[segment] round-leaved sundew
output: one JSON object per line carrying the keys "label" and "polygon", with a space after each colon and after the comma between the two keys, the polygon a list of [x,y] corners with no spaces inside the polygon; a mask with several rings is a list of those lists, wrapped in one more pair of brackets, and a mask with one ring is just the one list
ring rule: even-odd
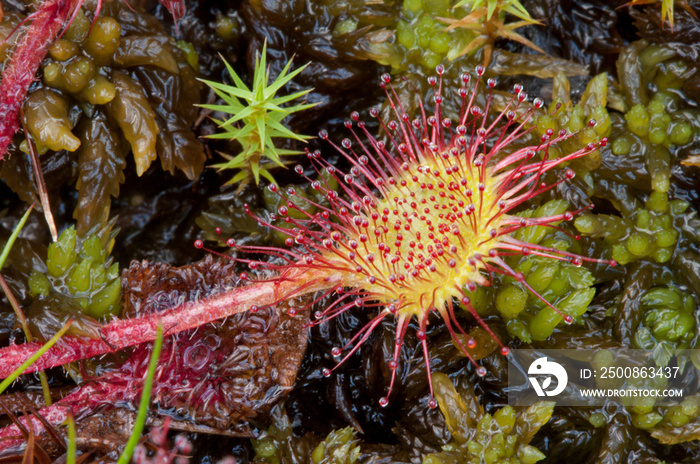
{"label": "round-leaved sundew", "polygon": [[[287,235],[288,249],[267,247],[241,246],[242,251],[273,254],[284,257],[286,264],[276,265],[251,259],[240,259],[255,269],[274,269],[280,282],[298,281],[297,295],[325,280],[330,283],[323,296],[337,292],[338,298],[323,311],[316,314],[310,325],[317,325],[346,311],[364,307],[381,309],[352,339],[347,346],[334,348],[332,354],[340,359],[338,365],[355,352],[385,317],[396,317],[395,350],[389,363],[392,375],[387,395],[379,403],[386,406],[395,380],[402,341],[412,317],[419,323],[417,337],[422,345],[428,376],[430,372],[426,333],[430,312],[439,314],[460,350],[474,363],[480,376],[486,374],[468,352],[477,342],[458,324],[454,306],[460,302],[501,346],[501,354],[508,355],[508,348],[501,343],[472,307],[469,295],[478,285],[489,285],[495,272],[512,278],[571,324],[573,317],[563,314],[528,285],[522,273],[514,271],[503,258],[513,254],[543,256],[579,265],[584,261],[612,264],[616,262],[587,257],[515,239],[512,234],[519,229],[535,226],[556,227],[556,223],[569,220],[592,205],[553,216],[529,218],[515,216],[510,213],[529,200],[574,177],[574,170],[564,169],[554,182],[544,183],[544,174],[561,164],[586,155],[608,143],[606,138],[557,159],[549,159],[549,147],[576,134],[547,131],[536,145],[522,147],[522,138],[533,129],[525,129],[535,111],[544,105],[539,98],[526,108],[527,95],[519,84],[501,112],[490,117],[494,79],[483,81],[484,67],[478,66],[474,76],[464,73],[457,91],[463,102],[458,121],[443,117],[442,66],[437,66],[438,77],[428,78],[434,90],[434,111],[429,115],[422,106],[419,118],[412,119],[398,101],[387,73],[381,77],[395,121],[381,121],[378,109],[370,110],[387,136],[383,140],[371,135],[355,111],[345,125],[353,135],[336,145],[323,130],[318,136],[332,145],[346,161],[347,171],[324,160],[318,150],[307,154],[319,177],[305,177],[327,201],[319,203],[271,183],[268,188],[283,200],[273,219],[286,221],[286,227],[279,227],[245,209],[263,224]],[[487,95],[485,106],[476,105],[478,87],[486,85]],[[304,213],[303,202],[314,206],[314,214]],[[303,213],[301,220],[291,216],[291,208]],[[437,406],[431,390],[430,407]],[[298,165],[295,172],[304,176],[304,169]],[[331,376],[331,369],[324,369],[323,375]]]}

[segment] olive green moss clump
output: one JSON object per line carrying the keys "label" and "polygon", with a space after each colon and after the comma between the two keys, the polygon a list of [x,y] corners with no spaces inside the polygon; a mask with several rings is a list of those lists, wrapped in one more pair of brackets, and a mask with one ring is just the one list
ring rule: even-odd
{"label": "olive green moss clump", "polygon": [[[202,86],[196,79],[198,63],[196,50],[184,41],[177,42],[166,34],[163,25],[154,17],[138,10],[123,15],[122,10],[129,7],[122,2],[109,2],[93,22],[94,13],[87,4],[81,9],[64,35],[51,46],[41,68],[41,81],[28,96],[24,106],[25,122],[40,155],[52,158],[53,162],[43,161],[45,165],[77,165],[78,202],[73,216],[77,221],[77,232],[82,235],[95,226],[108,221],[112,197],[119,197],[120,184],[124,182],[128,154],[132,153],[137,175],[142,176],[156,159],[160,159],[162,168],[174,174],[177,169],[193,180],[201,173],[206,158],[203,147],[191,129],[198,115],[195,104],[199,103]],[[32,179],[27,174],[28,158],[19,153],[1,167],[5,182],[28,203],[37,201]],[[20,146],[20,151],[29,152],[26,139]],[[73,182],[76,178],[67,176],[63,182]]]}
{"label": "olive green moss clump", "polygon": [[652,260],[659,263],[664,263],[670,260],[674,253],[679,237],[679,230],[673,223],[677,220],[682,220],[683,216],[689,205],[681,200],[669,200],[668,194],[660,192],[654,192],[649,197],[644,208],[640,208],[634,213],[626,218],[612,215],[596,215],[589,213],[585,213],[575,219],[574,226],[584,235],[596,238],[603,238],[610,251],[611,258],[624,265],[642,259]]}
{"label": "olive green moss clump", "polygon": [[[312,464],[353,464],[357,462],[360,456],[359,440],[355,439],[356,431],[351,427],[346,427],[332,432],[323,440],[314,447],[307,459],[303,461]],[[252,440],[254,450],[256,454],[254,463],[277,464],[287,462],[282,459],[280,447],[280,443],[277,442],[275,432],[279,435],[279,431],[272,429],[268,432],[272,434],[265,438],[258,440]]]}
{"label": "olive green moss clump", "polygon": [[634,344],[638,348],[652,351],[654,358],[658,366],[666,366],[671,358],[678,350],[689,348],[697,335],[697,327],[695,317],[696,304],[694,298],[690,295],[672,287],[660,287],[649,290],[642,296],[639,311],[640,323],[634,334]]}
{"label": "olive green moss clump", "polygon": [[[700,398],[696,395],[685,398],[680,404],[667,407],[654,406],[654,399],[652,398],[637,402],[638,404],[630,408],[632,423],[635,427],[650,431],[652,435],[663,443],[679,443],[700,438]],[[664,384],[656,388],[665,388]]]}
{"label": "olive green moss clump", "polygon": [[[593,276],[586,268],[574,265],[567,262],[532,255],[523,257],[512,257],[507,260],[509,265],[517,272],[523,273],[526,283],[546,300],[553,304],[563,315],[570,315],[576,318],[584,314],[595,294]],[[507,276],[502,276],[497,283],[495,293],[482,288],[478,288],[472,301],[477,311],[484,314],[494,309],[491,302],[495,300],[495,309],[507,322],[508,335],[529,343],[535,340],[545,340],[551,335],[556,327],[563,322],[563,316],[546,305],[522,284]],[[554,248],[564,251],[577,252],[577,243],[571,237],[550,227],[538,226],[519,230],[513,234],[514,238],[531,243]],[[532,218],[562,214],[569,209],[569,204],[563,200],[551,200],[535,210],[527,210],[517,216]]]}
{"label": "olive green moss clump", "polygon": [[615,104],[616,108],[624,114],[622,121],[616,121],[610,147],[613,155],[629,157],[641,157],[651,178],[651,188],[658,192],[668,192],[670,187],[671,169],[676,162],[678,149],[694,142],[700,129],[698,110],[686,104],[683,97],[682,89],[688,78],[693,72],[690,64],[676,58],[676,52],[667,46],[650,44],[643,40],[631,44],[621,53],[617,64],[620,87],[614,91],[618,93]]}
{"label": "olive green moss clump", "polygon": [[274,423],[269,428],[264,438],[250,440],[255,452],[254,464],[281,464],[291,462],[301,462],[311,464],[353,464],[357,462],[360,456],[359,440],[355,438],[356,432],[352,427],[348,427],[333,431],[324,439],[318,439],[312,434],[307,434],[302,437],[295,437],[289,420],[282,407],[278,406],[272,412]]}
{"label": "olive green moss clump", "polygon": [[680,404],[669,407],[664,410],[655,410],[638,417],[633,416],[633,422],[637,427],[648,429],[653,437],[665,444],[675,444],[700,439],[700,396],[695,395],[685,398]]}
{"label": "olive green moss clump", "polygon": [[554,402],[538,402],[532,406],[516,411],[514,407],[506,406],[496,411],[493,415],[485,413],[483,408],[479,403],[471,387],[458,392],[449,377],[442,373],[434,373],[433,378],[433,387],[440,408],[452,437],[451,441],[444,445],[441,452],[428,455],[423,458],[423,464],[532,464],[546,458],[542,452],[529,444],[539,429],[548,422],[553,414]]}
{"label": "olive green moss clump", "polygon": [[646,165],[651,177],[651,186],[654,191],[665,192],[669,191],[672,162],[672,155],[669,149],[686,145],[693,141],[696,131],[688,118],[688,114],[673,109],[677,109],[680,98],[677,94],[662,90],[655,94],[647,105],[640,103],[634,105],[624,115],[628,132],[620,135],[614,139],[611,148],[613,154],[620,156],[628,155],[637,140],[647,145],[646,156]]}
{"label": "olive green moss clump", "polygon": [[[51,92],[49,99],[48,89],[31,95],[27,123],[41,154],[48,149],[75,151],[81,145],[77,137],[70,138],[67,134],[75,123],[69,121],[66,108],[72,103],[77,103],[84,113],[92,113],[95,105],[106,105],[106,111],[115,121],[130,144],[139,176],[143,173],[157,156],[156,144],[159,128],[144,91],[134,79],[124,73],[112,73],[110,68],[131,68],[141,66],[155,66],[171,74],[180,74],[175,51],[180,50],[164,37],[152,36],[121,36],[123,26],[114,18],[103,15],[97,18],[90,30],[90,21],[82,10],[63,39],[56,41],[49,50],[49,57],[43,65],[43,81],[46,86],[60,92]],[[59,101],[63,112],[52,109],[50,123],[47,128],[34,112],[45,105],[55,108]],[[117,96],[119,102],[108,106]],[[71,143],[60,143],[66,139]]]}
{"label": "olive green moss clump", "polygon": [[110,315],[117,315],[121,307],[121,286],[118,263],[113,263],[109,255],[114,243],[114,234],[105,233],[93,234],[84,239],[77,236],[75,227],[70,227],[62,232],[57,241],[49,245],[45,271],[33,271],[28,281],[30,293],[34,297],[47,298],[57,294],[64,297],[83,313],[94,318],[103,318]]}
{"label": "olive green moss clump", "polygon": [[467,46],[467,44],[478,35],[465,29],[461,29],[445,32],[446,25],[436,18],[460,18],[466,16],[468,10],[464,8],[451,9],[453,3],[449,0],[404,0],[401,17],[396,26],[396,35],[395,48],[391,56],[390,63],[395,71],[404,71],[411,65],[416,65],[421,67],[427,72],[432,74],[436,66],[446,62],[449,54],[452,60],[450,53],[458,52]]}
{"label": "olive green moss clump", "polygon": [[[544,135],[550,129],[556,135],[563,129],[570,133],[576,135],[551,147],[548,155],[553,158],[558,158],[565,154],[580,150],[589,144],[611,135],[611,122],[607,107],[608,78],[606,73],[600,74],[590,80],[579,102],[574,105],[571,101],[569,93],[570,84],[564,73],[558,73],[553,80],[553,95],[552,102],[546,111],[540,110],[532,120],[539,135]],[[589,171],[599,166],[601,162],[601,155],[599,149],[575,162],[575,166]]]}

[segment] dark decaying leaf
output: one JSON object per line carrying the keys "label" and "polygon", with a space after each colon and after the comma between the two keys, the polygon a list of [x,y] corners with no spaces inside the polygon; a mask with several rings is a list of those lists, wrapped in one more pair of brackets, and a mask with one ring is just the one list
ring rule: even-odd
{"label": "dark decaying leaf", "polygon": [[[235,316],[216,326],[202,327],[193,333],[183,333],[165,340],[152,400],[163,410],[170,410],[180,419],[184,418],[227,434],[233,432],[246,433],[246,422],[263,422],[273,405],[292,388],[306,346],[308,310],[300,311],[295,317],[286,314],[291,305],[302,307],[304,303],[292,301],[277,306]],[[124,303],[124,316],[132,316],[139,313],[163,310],[183,302],[223,291],[240,284],[233,262],[216,261],[209,257],[192,265],[175,268],[167,265],[132,262],[131,267],[123,273]],[[141,382],[151,351],[137,348],[119,371],[107,375],[100,380],[108,384],[129,386],[133,382]]]}
{"label": "dark decaying leaf", "polygon": [[[309,313],[307,300],[292,299],[274,306],[236,315],[216,325],[203,326],[193,331],[168,336],[168,327],[163,327],[165,337],[154,379],[148,425],[163,425],[167,422],[172,429],[230,436],[252,436],[251,426],[267,426],[271,419],[270,413],[274,405],[292,389],[307,345]],[[140,399],[153,346],[147,343],[135,347],[120,360],[84,365],[81,371],[88,379],[53,406],[59,408],[71,408],[78,419],[78,448],[83,452],[108,453],[122,445],[133,429],[134,411]],[[122,317],[133,317],[145,313],[157,313],[189,301],[201,299],[242,285],[234,261],[215,260],[209,256],[197,263],[181,267],[134,261],[122,276],[124,307]],[[89,377],[99,371],[107,372],[96,377]],[[297,312],[295,316],[288,315],[293,307]]]}
{"label": "dark decaying leaf", "polygon": [[78,204],[73,214],[78,223],[77,231],[80,236],[84,236],[86,232],[99,223],[104,223],[108,220],[111,201],[111,196],[118,197],[120,184],[124,182],[124,176],[123,171],[126,165],[126,156],[128,152],[128,147],[121,136],[109,122],[102,111],[96,111],[93,118],[84,120],[76,131],[83,143],[78,152],[78,163],[79,175],[76,187],[79,193],[78,198]]}
{"label": "dark decaying leaf", "polygon": [[656,427],[651,431],[651,435],[662,443],[670,445],[677,444],[700,439],[700,419],[696,419],[680,427],[668,426],[662,426]]}
{"label": "dark decaying leaf", "polygon": [[163,169],[173,174],[176,168],[184,172],[188,178],[194,179],[201,173],[206,159],[203,146],[196,137],[191,129],[198,115],[196,104],[200,102],[200,97],[201,84],[195,79],[193,71],[189,65],[182,65],[179,74],[172,74],[164,70],[151,67],[136,69],[135,74],[142,85],[149,90],[147,98],[156,115],[156,121],[160,131],[157,138],[157,149]]}
{"label": "dark decaying leaf", "polygon": [[[18,151],[11,156],[4,159],[0,166],[3,181],[27,204],[35,203],[40,204],[36,188],[30,159],[28,154]],[[49,194],[67,182],[72,182],[76,171],[75,154],[62,150],[49,155],[45,155],[40,158],[42,169]]]}

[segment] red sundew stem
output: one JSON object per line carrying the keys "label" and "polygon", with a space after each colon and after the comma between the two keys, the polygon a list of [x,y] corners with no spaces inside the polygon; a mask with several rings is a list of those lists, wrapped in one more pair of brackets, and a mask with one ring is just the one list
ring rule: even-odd
{"label": "red sundew stem", "polygon": [[419,335],[418,337],[421,343],[426,370],[430,394],[429,407],[433,410],[437,405],[434,400],[434,394],[432,382],[431,364],[428,350],[426,333],[427,333],[428,312],[426,312],[420,320],[419,325]]}
{"label": "red sundew stem", "polygon": [[392,392],[396,377],[399,359],[402,346],[402,340],[403,340],[410,321],[410,317],[408,318],[404,315],[399,315],[398,317],[395,335],[394,351],[392,360],[394,364],[390,367],[391,375],[390,383],[388,389],[387,396],[380,400],[380,404],[388,405],[388,398]]}
{"label": "red sundew stem", "polygon": [[11,59],[7,60],[0,84],[0,160],[2,160],[11,142],[12,138],[19,128],[19,111],[29,87],[34,80],[37,71],[50,46],[62,31],[64,26],[71,18],[75,10],[82,5],[82,0],[49,0],[42,3],[38,9],[32,16],[33,20],[26,29],[25,33],[13,52]]}
{"label": "red sundew stem", "polygon": [[454,321],[455,325],[463,336],[468,340],[468,342],[475,343],[474,339],[465,333],[461,326],[454,316],[454,312],[452,308],[452,302],[448,303],[449,311],[443,308],[439,312],[454,342],[458,347],[462,353],[469,361],[473,365],[478,369],[480,367],[476,361],[459,339],[452,326],[452,321]]}
{"label": "red sundew stem", "polygon": [[[33,415],[25,416],[18,419],[19,424],[12,424],[0,429],[0,454],[9,450],[18,449],[27,442],[22,435],[20,427],[31,429],[36,437],[46,430],[46,424],[57,427],[65,422],[70,410],[74,416],[80,417],[89,411],[102,400],[107,400],[104,393],[90,384],[82,387],[50,406],[41,409],[38,413],[44,421]],[[136,393],[126,389],[126,393],[132,393],[132,397],[136,397]],[[89,402],[84,400],[89,397]]]}
{"label": "red sundew stem", "polygon": [[[501,349],[505,347],[500,340],[488,325],[481,317],[476,310],[472,305],[469,296],[465,293],[463,289],[457,289],[462,293],[463,297],[461,301],[463,305],[467,307],[467,309],[472,316],[476,319],[478,323],[489,335],[492,339],[496,341]],[[450,309],[452,317],[458,327],[460,327],[462,334],[470,338],[472,338],[465,334],[463,330],[456,320],[454,313],[452,309]],[[487,268],[490,273],[491,270]],[[473,364],[478,367],[476,363]],[[469,355],[465,351],[465,354]]]}
{"label": "red sundew stem", "polygon": [[[292,270],[274,282],[255,283],[216,295],[202,300],[185,303],[172,309],[131,319],[115,319],[100,329],[101,339],[72,336],[65,336],[23,373],[35,372],[91,357],[113,352],[155,339],[157,326],[161,324],[167,336],[195,328],[248,310],[253,306],[261,307],[275,304],[294,296],[298,296],[337,287],[341,284],[341,275],[310,270],[302,276],[296,275],[297,270]],[[6,378],[42,346],[40,342],[31,342],[7,347],[0,349],[0,378]],[[307,283],[299,287],[299,280]]]}
{"label": "red sundew stem", "polygon": [[352,346],[352,348],[342,359],[336,366],[337,367],[342,364],[359,349],[372,334],[377,325],[379,325],[382,321],[389,313],[387,310],[381,312],[357,332],[353,337],[341,350],[344,351]]}

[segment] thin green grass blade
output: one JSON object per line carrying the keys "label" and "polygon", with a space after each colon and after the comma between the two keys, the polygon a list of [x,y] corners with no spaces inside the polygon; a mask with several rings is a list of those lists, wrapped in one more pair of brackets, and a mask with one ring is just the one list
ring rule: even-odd
{"label": "thin green grass blade", "polygon": [[159,325],[157,329],[156,339],[154,340],[153,349],[148,369],[146,380],[145,380],[138,411],[137,417],[134,425],[134,429],[127,443],[123,452],[119,458],[117,464],[128,464],[139,441],[144,427],[147,416],[154,377],[161,350],[163,338],[162,327]]}
{"label": "thin green grass blade", "polygon": [[34,207],[34,204],[32,204],[27,211],[23,216],[20,221],[14,229],[10,237],[4,247],[0,256],[0,268],[1,270],[7,257],[17,237],[24,226],[30,214]]}
{"label": "thin green grass blade", "polygon": [[71,411],[69,411],[67,419],[68,431],[68,444],[66,458],[66,464],[76,464],[76,436],[75,423],[73,415]]}

